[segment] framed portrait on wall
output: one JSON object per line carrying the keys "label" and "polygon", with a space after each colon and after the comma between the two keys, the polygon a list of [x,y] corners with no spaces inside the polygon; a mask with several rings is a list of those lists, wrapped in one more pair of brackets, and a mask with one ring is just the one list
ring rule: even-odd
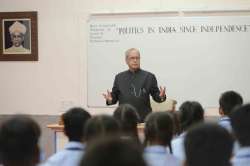
{"label": "framed portrait on wall", "polygon": [[37,16],[37,12],[0,12],[0,27],[1,25],[0,32],[0,60],[3,61],[38,61],[38,47]]}

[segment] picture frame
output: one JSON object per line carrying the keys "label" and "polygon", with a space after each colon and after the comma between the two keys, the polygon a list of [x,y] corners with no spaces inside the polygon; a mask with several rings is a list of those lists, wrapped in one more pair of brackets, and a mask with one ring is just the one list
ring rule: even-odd
{"label": "picture frame", "polygon": [[37,12],[35,11],[30,11],[26,12],[0,12],[0,61],[38,61],[38,41],[37,18]]}

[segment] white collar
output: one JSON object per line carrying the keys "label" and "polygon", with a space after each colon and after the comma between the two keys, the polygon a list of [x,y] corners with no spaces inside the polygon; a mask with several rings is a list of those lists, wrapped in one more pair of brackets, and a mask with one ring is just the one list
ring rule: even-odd
{"label": "white collar", "polygon": [[161,145],[150,145],[152,146],[148,146],[145,148],[145,152],[158,153],[165,153],[163,154],[167,153],[166,147]]}
{"label": "white collar", "polygon": [[248,147],[242,147],[238,150],[237,151],[235,157],[236,158],[250,158],[250,146],[246,146]]}
{"label": "white collar", "polygon": [[71,141],[69,142],[65,145],[65,149],[77,148],[83,150],[85,149],[86,145],[84,143],[75,141]]}

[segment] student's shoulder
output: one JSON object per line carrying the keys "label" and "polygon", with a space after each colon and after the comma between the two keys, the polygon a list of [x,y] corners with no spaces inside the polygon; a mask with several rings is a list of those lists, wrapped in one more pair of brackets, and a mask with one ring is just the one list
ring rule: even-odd
{"label": "student's shoulder", "polygon": [[168,154],[164,157],[166,157],[166,161],[167,161],[169,165],[177,166],[181,166],[182,164],[180,160],[181,159],[179,159],[175,156],[171,154]]}
{"label": "student's shoulder", "polygon": [[45,164],[50,165],[56,164],[60,162],[64,159],[67,154],[65,150],[62,150],[58,152],[49,157],[47,161],[46,160]]}
{"label": "student's shoulder", "polygon": [[177,146],[183,143],[184,139],[184,136],[179,136],[176,138],[172,139],[171,143],[173,147],[174,146]]}

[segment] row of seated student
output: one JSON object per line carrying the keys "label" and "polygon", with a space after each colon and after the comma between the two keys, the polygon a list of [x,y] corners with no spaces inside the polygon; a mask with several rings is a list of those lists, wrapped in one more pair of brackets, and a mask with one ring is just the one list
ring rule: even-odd
{"label": "row of seated student", "polygon": [[40,127],[33,119],[28,116],[22,115],[16,115],[2,123],[0,127],[0,159],[3,166],[33,166],[37,165],[48,166],[99,166],[103,165],[116,166],[129,166],[133,165],[140,166],[225,166],[249,166],[250,160],[250,104],[243,105],[243,99],[237,92],[231,91],[227,91],[220,96],[219,103],[219,109],[221,117],[218,123],[210,123],[204,122],[204,110],[199,102],[193,101],[187,101],[182,104],[176,113],[171,112],[154,112],[148,115],[145,120],[144,134],[145,136],[143,144],[138,136],[137,127],[139,117],[134,107],[128,104],[120,105],[114,112],[113,116],[105,115],[92,116],[85,110],[81,108],[72,108],[62,115],[62,119],[64,126],[64,133],[68,138],[68,142],[63,150],[56,153],[50,157],[44,162],[39,162],[40,156],[39,140],[41,133]]}

